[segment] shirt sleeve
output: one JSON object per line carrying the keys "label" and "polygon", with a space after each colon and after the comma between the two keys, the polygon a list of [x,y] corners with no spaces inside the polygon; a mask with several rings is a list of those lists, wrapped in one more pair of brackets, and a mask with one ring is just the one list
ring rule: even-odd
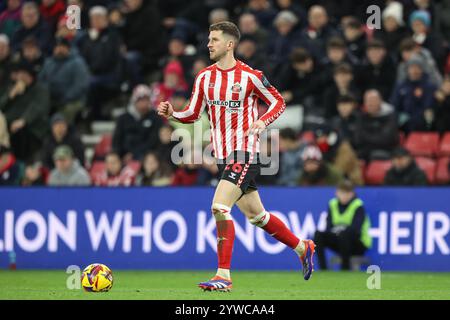
{"label": "shirt sleeve", "polygon": [[195,81],[194,86],[189,103],[182,111],[177,112],[173,112],[172,117],[180,122],[185,123],[192,123],[196,121],[200,118],[203,111],[206,105],[205,97],[203,87],[205,77],[205,73],[201,73],[203,74],[198,75]]}
{"label": "shirt sleeve", "polygon": [[259,120],[262,120],[265,124],[267,126],[277,119],[284,111],[286,107],[285,101],[281,95],[275,87],[271,85],[267,79],[261,71],[259,74],[252,77],[252,81],[254,85],[254,93],[269,106],[268,110],[265,114],[261,116]]}

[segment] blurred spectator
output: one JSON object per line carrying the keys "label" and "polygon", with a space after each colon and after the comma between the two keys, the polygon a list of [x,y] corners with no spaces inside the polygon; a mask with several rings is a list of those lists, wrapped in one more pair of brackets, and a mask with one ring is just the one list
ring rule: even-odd
{"label": "blurred spectator", "polygon": [[307,109],[312,110],[321,105],[324,83],[325,79],[320,64],[319,66],[309,52],[302,48],[295,48],[290,56],[289,64],[285,65],[281,71],[279,76],[276,81],[280,91],[287,104],[303,104]]}
{"label": "blurred spectator", "polygon": [[72,149],[69,146],[63,145],[56,147],[53,157],[55,168],[51,171],[49,176],[48,185],[53,186],[87,186],[91,184],[90,178],[88,173],[79,163],[74,157]]}
{"label": "blurred spectator", "polygon": [[69,126],[69,124],[65,118],[62,114],[57,113],[52,116],[50,123],[51,125],[51,134],[48,135],[44,141],[41,152],[41,159],[44,165],[48,168],[52,169],[54,166],[53,159],[53,155],[56,148],[62,145],[66,145],[70,147],[74,153],[74,157],[81,163],[79,164],[84,164],[85,160],[84,147],[80,138],[73,128]]}
{"label": "blurred spectator", "polygon": [[305,144],[299,139],[295,131],[291,128],[285,128],[280,130],[279,135],[279,145],[281,154],[280,155],[281,159],[280,164],[280,173],[277,184],[287,186],[294,186],[298,183],[303,165],[301,156],[305,148]]}
{"label": "blurred spectator", "polygon": [[249,0],[247,10],[255,16],[259,24],[264,28],[268,29],[271,25],[277,14],[277,12],[269,0]]}
{"label": "blurred spectator", "polygon": [[320,61],[325,57],[326,53],[326,44],[329,38],[338,34],[336,30],[331,26],[329,22],[329,18],[325,8],[319,5],[313,5],[308,12],[308,25],[302,32],[299,45],[306,48],[316,58]]}
{"label": "blurred spectator", "polygon": [[426,175],[416,164],[414,160],[410,154],[405,148],[399,147],[393,151],[392,156],[392,167],[386,174],[384,181],[384,185],[399,186],[408,186],[427,185],[427,179]]}
{"label": "blurred spectator", "polygon": [[364,184],[362,172],[359,160],[354,149],[348,141],[339,136],[338,132],[333,130],[327,124],[315,130],[316,143],[322,153],[323,157],[326,162],[330,163],[348,179],[355,185],[362,185]]}
{"label": "blurred spectator", "polygon": [[16,60],[21,60],[25,61],[33,67],[35,73],[38,74],[42,69],[45,59],[44,55],[40,48],[36,38],[32,37],[29,37],[23,40],[22,45],[20,51],[15,59]]}
{"label": "blurred spectator", "polygon": [[448,43],[450,43],[450,0],[444,0],[435,4],[434,17],[434,26],[433,31],[435,32]]}
{"label": "blurred spectator", "polygon": [[69,40],[74,46],[78,46],[78,42],[84,33],[83,29],[79,30],[75,28],[68,28],[67,24],[68,20],[68,16],[64,15],[59,20],[57,25],[57,29],[55,33],[55,39],[62,38]]}
{"label": "blurred spectator", "polygon": [[118,87],[120,81],[121,55],[120,51],[121,39],[115,30],[109,26],[106,7],[96,6],[89,10],[90,22],[90,29],[79,39],[79,49],[81,54],[89,67],[91,74],[88,98],[88,107],[91,108],[92,115],[94,119],[101,119],[106,117],[101,110],[105,102],[112,98],[111,96]]}
{"label": "blurred spectator", "polygon": [[158,132],[163,123],[161,118],[157,114],[155,110],[151,108],[150,98],[151,92],[149,87],[145,85],[138,85],[133,91],[128,108],[127,112],[117,119],[116,126],[113,137],[113,150],[118,153],[125,163],[131,160],[141,160],[146,152],[156,149],[159,143]]}
{"label": "blurred spectator", "polygon": [[245,35],[241,37],[236,50],[236,55],[238,59],[251,66],[252,68],[260,70],[264,72],[268,72],[268,67],[265,61],[267,61],[260,50],[258,50],[258,45],[255,38],[251,36]]}
{"label": "blurred spectator", "polygon": [[66,3],[62,0],[41,0],[40,11],[42,17],[47,23],[50,29],[52,35],[55,33],[58,20],[65,14],[66,10]]}
{"label": "blurred spectator", "polygon": [[357,97],[360,95],[359,91],[355,84],[354,79],[353,69],[348,63],[343,63],[335,67],[333,74],[334,81],[333,85],[327,88],[323,94],[324,95],[323,102],[323,111],[328,120],[337,115],[336,102],[339,96],[350,95]]}
{"label": "blurred spectator", "polygon": [[204,56],[196,56],[192,63],[192,68],[188,69],[185,69],[189,72],[185,73],[186,77],[186,80],[188,84],[188,88],[192,88],[194,85],[195,79],[198,73],[205,68],[209,66],[209,62],[210,60]]}
{"label": "blurred spectator", "polygon": [[4,114],[7,120],[10,132],[12,149],[16,157],[25,161],[34,157],[35,152],[39,150],[43,139],[47,131],[49,111],[49,94],[46,87],[36,81],[36,76],[35,71],[31,65],[23,61],[14,66],[14,70],[11,74],[11,81],[7,89],[0,98],[0,109]]}
{"label": "blurred spectator", "polygon": [[341,257],[342,261],[341,270],[350,270],[350,257],[354,255],[362,256],[372,245],[372,239],[369,233],[370,224],[370,220],[365,210],[362,200],[357,197],[352,183],[348,181],[344,181],[338,185],[336,192],[336,197],[329,202],[326,229],[323,231],[316,231],[314,238],[317,247],[317,251],[320,269],[327,270],[327,265],[325,253],[325,249],[328,248],[334,251]]}
{"label": "blurred spectator", "polygon": [[10,148],[10,140],[9,135],[7,122],[5,117],[1,111],[0,112],[0,148]]}
{"label": "blurred spectator", "polygon": [[298,19],[292,12],[288,11],[280,11],[277,15],[273,22],[274,28],[269,38],[267,46],[267,55],[271,64],[271,68],[276,68],[284,61],[288,58],[294,46],[295,41],[298,37],[297,27]]}
{"label": "blurred spectator", "polygon": [[344,140],[349,141],[353,148],[356,146],[356,137],[358,125],[361,115],[357,107],[357,100],[353,97],[349,95],[344,96],[340,96],[337,100],[337,107],[338,115],[333,118],[330,123],[332,128],[337,131],[340,137]]}
{"label": "blurred spectator", "polygon": [[41,163],[39,162],[34,162],[26,165],[23,178],[22,177],[21,185],[24,186],[42,186],[46,185],[46,179],[49,173],[47,168],[43,167]]}
{"label": "blurred spectator", "polygon": [[11,45],[14,51],[18,51],[21,46],[23,41],[27,38],[32,37],[37,39],[39,46],[41,50],[45,55],[50,52],[52,44],[52,35],[50,30],[48,26],[44,20],[40,16],[39,9],[37,4],[33,2],[27,2],[23,4],[21,11],[21,24],[20,28],[16,30],[12,37],[11,41]]}
{"label": "blurred spectator", "polygon": [[[163,57],[159,63],[161,69],[162,69],[173,61],[176,61],[181,64],[183,72],[187,72],[186,73],[192,69],[193,62],[195,58],[193,55],[188,54],[187,46],[188,46],[185,38],[177,35],[173,35],[169,40],[167,49],[168,49],[167,55]],[[201,48],[199,45],[198,51],[206,56],[208,48],[202,43]]]}
{"label": "blurred spectator", "polygon": [[0,13],[0,33],[6,34],[10,39],[13,35],[19,28],[21,24],[21,10],[22,0],[7,0],[7,7],[5,11]]}
{"label": "blurred spectator", "polygon": [[67,122],[73,124],[77,116],[81,111],[85,105],[87,92],[89,83],[89,71],[87,65],[75,49],[72,49],[69,40],[62,38],[57,38],[55,46],[53,50],[53,56],[46,59],[43,69],[39,75],[39,80],[44,83],[48,84],[50,91],[52,112],[59,112],[63,114]]}
{"label": "blurred spectator", "polygon": [[93,184],[97,186],[106,186],[110,187],[121,186],[129,186],[134,185],[135,173],[130,167],[124,166],[120,157],[116,152],[111,152],[106,155],[105,160],[105,170],[101,173],[93,178]]}
{"label": "blurred spectator", "polygon": [[404,20],[403,7],[402,3],[395,1],[391,1],[382,12],[382,28],[375,30],[374,37],[382,40],[386,47],[387,51],[394,57],[396,57],[399,43],[409,35],[408,31],[404,25]]}
{"label": "blurred spectator", "polygon": [[2,90],[6,85],[10,77],[10,75],[12,64],[12,60],[10,48],[9,43],[9,38],[4,34],[0,34],[0,93]]}
{"label": "blurred spectator", "polygon": [[446,131],[450,131],[450,75],[447,75],[444,79],[442,86],[436,91],[434,95],[435,99],[435,105],[433,109],[436,111],[436,127],[438,131],[442,133]]}
{"label": "blurred spectator", "polygon": [[182,162],[175,171],[172,182],[172,186],[189,186],[196,185],[198,180],[199,174],[199,170],[200,166],[194,163],[193,159],[193,155],[189,150],[183,155]]}
{"label": "blurred spectator", "polygon": [[[162,19],[155,1],[133,0],[124,0],[125,6],[125,23],[122,29],[122,34],[126,48],[126,58],[129,67],[128,69],[132,74],[132,80],[131,85],[134,87],[143,77],[142,71],[146,73],[155,71],[157,67],[157,62],[164,51],[165,39],[165,32],[162,23]],[[140,70],[141,65],[143,70]]]}
{"label": "blurred spectator", "polygon": [[366,34],[364,30],[364,26],[358,18],[354,17],[349,17],[343,24],[343,32],[345,39],[347,47],[350,53],[357,58],[360,63],[362,61],[365,55],[366,47],[367,43]]}
{"label": "blurred spectator", "polygon": [[413,32],[412,37],[416,43],[420,46],[429,50],[435,59],[438,63],[442,62],[443,55],[442,48],[442,41],[435,32],[432,32],[431,27],[431,17],[429,13],[425,10],[417,10],[412,12],[409,19],[410,26]]}
{"label": "blurred spectator", "polygon": [[276,6],[279,11],[286,10],[288,10],[294,13],[299,19],[299,25],[303,28],[307,26],[307,13],[303,6],[302,7],[303,4],[298,3],[294,0],[276,0],[275,3]]}
{"label": "blurred spectator", "polygon": [[359,158],[365,159],[366,161],[376,159],[389,159],[392,149],[396,147],[398,143],[398,135],[397,118],[393,106],[383,101],[382,97],[378,91],[374,89],[370,89],[365,92],[364,97],[364,102],[363,113],[356,129],[356,147]]}
{"label": "blurred spectator", "polygon": [[163,71],[163,81],[155,84],[152,88],[152,95],[151,102],[152,106],[156,107],[161,101],[166,101],[170,100],[175,91],[187,91],[188,89],[184,74],[183,68],[179,61],[170,61],[165,67]]}
{"label": "blurred spectator", "polygon": [[368,43],[366,53],[366,58],[359,70],[357,80],[358,78],[358,86],[364,91],[372,88],[378,90],[384,99],[389,99],[396,80],[396,66],[390,55],[388,55],[385,47],[382,41],[377,39],[374,39]]}
{"label": "blurred spectator", "polygon": [[[177,135],[183,139],[183,143],[188,147],[194,147],[199,148],[201,153],[202,147],[210,142],[209,135],[207,140],[204,139],[205,133],[209,130],[210,126],[208,116],[206,112],[202,112],[200,121],[193,123],[182,123],[173,119],[170,119],[169,122],[172,127],[177,130]],[[171,97],[170,101],[175,111],[179,111],[183,110],[186,106],[189,100],[190,93],[186,91],[176,91]]]}
{"label": "blurred spectator", "polygon": [[340,37],[333,36],[327,41],[327,45],[326,56],[321,62],[325,72],[326,76],[326,81],[331,84],[333,81],[333,75],[335,67],[343,63],[346,63],[352,66],[356,65],[357,63],[356,57],[347,51],[347,48],[344,40]]}
{"label": "blurred spectator", "polygon": [[19,186],[21,181],[24,174],[24,167],[23,163],[16,158],[9,148],[8,148],[0,144],[0,186]]}
{"label": "blurred spectator", "polygon": [[395,107],[399,115],[400,126],[407,132],[414,131],[422,131],[431,129],[434,119],[433,102],[436,86],[430,82],[428,75],[424,71],[424,65],[421,59],[413,57],[408,61],[407,66],[408,78],[396,86],[391,97],[391,102]]}
{"label": "blurred spectator", "polygon": [[397,76],[396,80],[397,84],[403,82],[408,76],[408,61],[414,58],[422,61],[423,70],[428,76],[430,81],[437,86],[440,86],[442,82],[442,77],[436,65],[436,63],[430,52],[426,49],[419,46],[410,38],[406,38],[400,43],[399,48],[401,54],[402,60],[398,65],[397,70]]}
{"label": "blurred spectator", "polygon": [[172,179],[172,174],[170,166],[165,162],[160,157],[156,152],[150,152],[145,155],[140,172],[136,178],[136,185],[141,186],[170,186]]}
{"label": "blurred spectator", "polygon": [[298,182],[299,186],[334,186],[344,179],[343,175],[332,165],[327,163],[323,159],[322,154],[319,148],[311,145],[305,148],[302,154],[303,168],[302,173]]}
{"label": "blurred spectator", "polygon": [[241,36],[250,36],[257,40],[256,41],[258,45],[258,49],[265,51],[266,49],[268,39],[269,35],[266,29],[262,28],[259,24],[254,14],[249,12],[245,12],[239,16],[239,20],[238,24],[240,32],[241,32]]}
{"label": "blurred spectator", "polygon": [[172,141],[172,136],[175,129],[169,124],[164,124],[159,130],[158,135],[159,139],[159,143],[157,148],[157,152],[162,162],[169,164],[172,169],[176,169],[177,165],[172,161],[172,151],[178,143],[176,140]]}

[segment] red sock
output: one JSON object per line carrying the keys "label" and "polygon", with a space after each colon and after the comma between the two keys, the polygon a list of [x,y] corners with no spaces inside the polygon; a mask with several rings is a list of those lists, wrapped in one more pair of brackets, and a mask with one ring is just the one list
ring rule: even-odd
{"label": "red sock", "polygon": [[[267,211],[265,216],[261,222],[264,225],[258,225],[273,237],[284,244],[293,249],[295,249],[301,240],[295,236],[279,218],[272,214]],[[268,220],[266,223],[267,215],[270,215]]]}
{"label": "red sock", "polygon": [[233,220],[225,220],[216,222],[217,232],[217,244],[218,266],[219,268],[230,269],[232,253],[235,236],[235,230]]}

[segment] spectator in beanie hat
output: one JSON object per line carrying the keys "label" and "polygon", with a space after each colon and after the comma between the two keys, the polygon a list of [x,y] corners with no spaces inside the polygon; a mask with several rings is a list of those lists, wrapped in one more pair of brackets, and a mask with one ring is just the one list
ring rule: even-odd
{"label": "spectator in beanie hat", "polygon": [[78,160],[74,159],[74,155],[72,150],[69,146],[65,145],[60,145],[55,151],[53,155],[53,159],[55,163],[55,168],[51,171],[48,183],[51,186],[85,186],[90,185],[91,181],[89,175],[85,169],[79,164]]}
{"label": "spectator in beanie hat", "polygon": [[304,186],[333,186],[337,185],[340,181],[344,179],[343,175],[332,165],[325,162],[323,159],[322,153],[318,147],[313,145],[310,145],[305,148],[302,154],[303,167],[303,171],[301,176],[299,180],[299,185]]}

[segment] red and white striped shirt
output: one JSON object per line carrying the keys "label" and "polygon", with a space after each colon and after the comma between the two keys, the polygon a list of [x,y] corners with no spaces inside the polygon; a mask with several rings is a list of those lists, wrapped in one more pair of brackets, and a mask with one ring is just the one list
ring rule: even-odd
{"label": "red and white striped shirt", "polygon": [[173,112],[173,117],[183,123],[191,123],[199,119],[206,106],[211,129],[211,139],[215,157],[219,159],[224,159],[234,151],[259,152],[259,138],[253,135],[245,136],[246,132],[258,118],[257,100],[259,98],[269,106],[267,112],[260,118],[267,126],[280,116],[286,107],[284,100],[278,91],[270,84],[261,71],[253,69],[238,59],[235,67],[225,70],[221,69],[214,64],[200,71],[196,78],[189,104],[181,112]]}

